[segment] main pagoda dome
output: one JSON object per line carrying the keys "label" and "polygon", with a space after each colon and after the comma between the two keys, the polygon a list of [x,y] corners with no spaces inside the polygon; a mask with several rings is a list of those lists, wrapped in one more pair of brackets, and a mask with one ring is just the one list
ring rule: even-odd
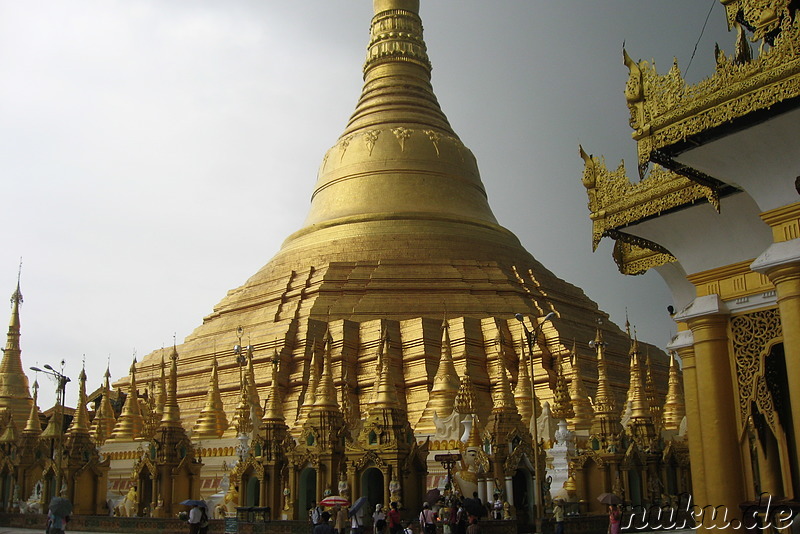
{"label": "main pagoda dome", "polygon": [[[178,349],[178,398],[186,427],[193,425],[205,408],[213,365],[224,410],[231,415],[241,396],[243,344],[248,347],[257,403],[266,400],[276,379],[288,428],[298,437],[313,400],[320,366],[315,356],[329,340],[332,378],[345,419],[360,420],[377,388],[376,364],[383,339],[388,337],[389,376],[416,435],[434,434],[432,391],[443,348],[443,317],[449,326],[448,341],[457,375],[468,375],[475,393],[478,416],[485,419],[492,408],[491,392],[501,379],[495,361],[502,359],[512,385],[519,383],[524,333],[514,314],[525,316],[529,331],[537,328],[535,382],[540,399],[551,399],[556,370],[552,362],[577,342],[593,340],[599,319],[608,317],[578,288],[559,279],[531,256],[513,233],[499,225],[490,207],[474,156],[454,132],[434,95],[418,0],[375,0],[361,96],[342,135],[323,157],[305,225],[286,239],[277,255],[241,286],[230,291]],[[607,345],[608,376],[615,394],[621,398],[628,386],[628,336],[606,320],[601,324]],[[152,390],[161,375],[162,350],[150,354],[135,366],[137,383]],[[666,384],[666,358],[653,348],[655,383]],[[585,360],[587,385],[593,390],[597,377],[592,350],[577,356]],[[540,325],[541,318],[552,311],[553,319]],[[530,418],[531,407],[518,406]],[[117,384],[126,389],[130,376]],[[566,370],[570,377],[577,365]]]}

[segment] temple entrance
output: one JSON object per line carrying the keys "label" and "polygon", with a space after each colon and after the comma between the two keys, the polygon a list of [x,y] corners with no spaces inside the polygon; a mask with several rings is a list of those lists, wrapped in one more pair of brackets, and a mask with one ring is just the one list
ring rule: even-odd
{"label": "temple entrance", "polygon": [[150,509],[151,505],[154,501],[153,488],[153,483],[151,475],[145,468],[140,473],[138,480],[138,502],[136,507],[137,515],[141,516],[145,515],[145,509]]}
{"label": "temple entrance", "polygon": [[383,503],[384,495],[384,479],[383,474],[378,468],[370,467],[363,472],[361,478],[361,495],[368,497],[367,505],[369,509],[365,511],[365,516],[369,516],[374,511],[376,504],[389,504]]}
{"label": "temple entrance", "polygon": [[634,466],[628,471],[629,495],[631,504],[635,506],[642,505],[642,481],[638,466]]}
{"label": "temple entrance", "polygon": [[260,480],[254,476],[250,476],[247,480],[246,486],[245,501],[244,506],[259,506],[260,492]]}
{"label": "temple entrance", "polygon": [[11,495],[13,483],[13,476],[9,471],[4,470],[2,476],[2,509],[5,511],[9,511],[13,503],[12,502],[12,495]]}
{"label": "temple entrance", "polygon": [[303,520],[307,519],[309,510],[312,502],[316,500],[316,469],[308,467],[302,470],[299,477],[298,501],[299,511],[298,519]]}
{"label": "temple entrance", "polygon": [[523,524],[528,524],[532,523],[533,513],[532,485],[533,482],[531,474],[527,469],[517,469],[512,479],[513,491],[513,505],[516,510],[518,523]]}

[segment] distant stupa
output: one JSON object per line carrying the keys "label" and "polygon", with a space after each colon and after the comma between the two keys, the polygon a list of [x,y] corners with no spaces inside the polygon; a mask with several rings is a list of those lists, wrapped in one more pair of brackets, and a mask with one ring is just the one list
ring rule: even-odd
{"label": "distant stupa", "polygon": [[[312,406],[321,366],[312,356],[329,343],[332,378],[345,419],[364,419],[378,385],[377,356],[383,337],[388,337],[388,376],[417,436],[434,434],[433,408],[426,410],[446,338],[456,374],[441,383],[457,389],[458,377],[468,374],[475,393],[477,417],[485,421],[493,405],[491,392],[507,372],[512,387],[518,380],[524,336],[515,314],[523,314],[528,330],[536,330],[535,383],[540,400],[552,399],[556,356],[569,356],[572,345],[593,339],[600,318],[606,347],[607,373],[613,393],[622,401],[628,385],[630,340],[581,290],[557,277],[528,254],[513,233],[499,225],[491,210],[474,155],[454,132],[434,95],[418,0],[375,0],[361,96],[343,133],[323,157],[305,225],[286,239],[279,253],[241,286],[230,291],[178,347],[178,399],[185,428],[191,428],[206,405],[215,360],[220,399],[230,417],[244,397],[240,384],[252,380],[246,395],[255,403],[265,402],[275,378],[289,431],[298,436]],[[153,391],[161,374],[162,350],[156,350],[136,365],[136,383]],[[652,346],[653,377],[661,395],[666,391],[668,360]],[[583,350],[584,384],[591,396],[598,380],[593,351]],[[277,377],[273,377],[274,352],[280,364]],[[115,384],[127,391],[129,376]],[[553,319],[542,323],[540,319],[552,311]],[[443,337],[443,317],[449,328]],[[452,391],[441,398],[455,399]],[[533,413],[529,405],[519,412]]]}

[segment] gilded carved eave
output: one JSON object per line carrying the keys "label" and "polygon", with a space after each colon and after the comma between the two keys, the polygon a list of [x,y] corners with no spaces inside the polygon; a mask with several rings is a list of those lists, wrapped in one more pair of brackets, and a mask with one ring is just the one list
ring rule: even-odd
{"label": "gilded carved eave", "polygon": [[675,261],[674,257],[665,249],[659,245],[634,236],[623,231],[625,227],[666,212],[688,207],[698,202],[710,202],[718,211],[719,207],[718,193],[710,187],[697,184],[688,178],[655,164],[646,178],[634,183],[628,177],[623,162],[614,170],[608,170],[604,158],[587,154],[581,146],[580,154],[584,161],[583,182],[588,194],[588,206],[592,223],[592,244],[595,251],[602,237],[610,237],[618,242],[613,256],[623,274],[640,274],[652,267]]}
{"label": "gilded carved eave", "polygon": [[[664,149],[669,153],[674,152],[670,148],[696,136],[703,136],[716,128],[725,127],[738,120],[769,111],[776,106],[800,97],[800,49],[796,46],[800,32],[800,23],[790,7],[790,0],[722,0],[726,7],[729,27],[737,29],[738,37],[734,52],[730,56],[720,49],[716,50],[717,66],[713,75],[694,85],[688,85],[681,75],[676,61],[666,74],[659,76],[653,63],[645,61],[633,61],[624,51],[624,61],[629,70],[625,93],[631,115],[630,123],[638,145],[639,165],[643,166],[657,158],[655,153]],[[750,42],[760,44],[757,57],[751,58]]]}

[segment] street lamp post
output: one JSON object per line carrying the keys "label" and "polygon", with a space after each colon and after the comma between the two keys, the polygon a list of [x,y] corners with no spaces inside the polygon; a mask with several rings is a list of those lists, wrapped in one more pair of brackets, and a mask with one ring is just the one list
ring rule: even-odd
{"label": "street lamp post", "polygon": [[72,380],[63,374],[64,360],[61,360],[61,371],[57,371],[48,364],[44,364],[44,370],[37,367],[30,367],[31,370],[44,373],[56,379],[57,383],[57,406],[59,407],[58,422],[58,428],[56,446],[56,472],[55,491],[53,496],[61,496],[62,476],[63,439],[64,431],[65,394],[66,384]]}
{"label": "street lamp post", "polygon": [[535,490],[534,495],[534,503],[536,511],[535,524],[535,530],[536,534],[540,534],[542,531],[543,504],[542,499],[542,477],[540,461],[540,448],[538,432],[538,423],[535,410],[537,401],[534,379],[533,349],[536,337],[545,323],[549,321],[555,316],[555,312],[550,312],[545,316],[541,322],[536,325],[532,331],[528,330],[524,322],[524,318],[523,314],[517,313],[515,317],[521,324],[525,334],[528,348],[530,374],[533,426],[533,448],[535,456],[534,461]]}

